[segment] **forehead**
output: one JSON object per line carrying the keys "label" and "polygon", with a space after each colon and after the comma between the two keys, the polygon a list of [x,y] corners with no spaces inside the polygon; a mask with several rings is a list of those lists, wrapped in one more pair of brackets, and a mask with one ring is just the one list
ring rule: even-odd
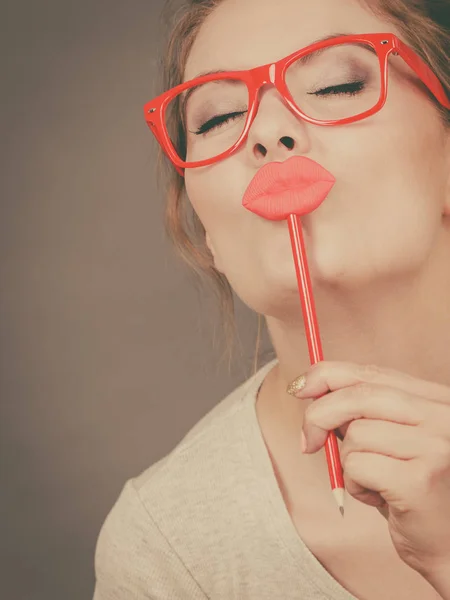
{"label": "forehead", "polygon": [[385,20],[375,15],[356,0],[223,0],[203,24],[195,40],[185,68],[184,80],[192,79],[202,72],[216,69],[233,70],[247,69],[277,60],[313,42],[317,39],[335,32],[349,33],[362,33],[391,32],[399,35],[395,28]]}

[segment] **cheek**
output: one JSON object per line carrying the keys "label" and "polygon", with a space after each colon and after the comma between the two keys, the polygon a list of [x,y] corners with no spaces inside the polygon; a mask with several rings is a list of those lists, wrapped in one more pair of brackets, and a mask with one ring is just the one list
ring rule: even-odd
{"label": "cheek", "polygon": [[[244,173],[239,164],[228,165],[224,164],[219,168],[203,172],[191,170],[185,181],[187,194],[192,205],[208,234],[214,247],[215,261],[216,268],[225,275],[237,296],[246,304],[256,310],[263,310],[265,305],[261,304],[267,293],[267,282],[263,274],[265,266],[261,265],[261,232],[265,230],[264,225],[259,218],[242,206],[242,198],[248,183],[248,173]],[[290,250],[287,229],[285,235],[287,249]],[[296,276],[291,264],[290,280]],[[270,278],[272,285],[276,278]]]}
{"label": "cheek", "polygon": [[236,233],[245,234],[251,226],[251,215],[242,205],[242,198],[246,188],[245,179],[240,172],[239,165],[230,164],[226,160],[213,166],[203,169],[193,169],[186,173],[185,182],[188,198],[204,227],[211,237],[212,241],[218,246],[224,243],[228,245],[231,241],[236,244]]}
{"label": "cheek", "polygon": [[232,213],[230,202],[227,201],[227,192],[221,184],[220,177],[214,177],[213,172],[210,168],[207,174],[206,172],[201,173],[201,169],[186,171],[185,182],[187,195],[194,209],[206,230],[211,234],[217,225],[224,219],[228,219]]}
{"label": "cheek", "polygon": [[387,111],[376,114],[371,124],[369,120],[335,131],[327,140],[327,166],[337,179],[329,199],[309,221],[308,230],[310,247],[311,267],[316,278],[327,281],[353,277],[358,281],[386,275],[399,274],[417,270],[426,260],[438,238],[438,233],[441,226],[446,177],[441,126],[434,118],[434,114],[411,127],[412,114],[399,118],[398,111]]}
{"label": "cheek", "polygon": [[[391,134],[388,154],[384,168],[380,171],[378,183],[372,196],[373,202],[378,204],[378,212],[383,223],[385,236],[397,250],[399,256],[410,257],[411,261],[423,259],[431,249],[441,223],[444,188],[444,178],[445,168],[439,140],[441,139],[440,130],[433,119],[419,121],[415,119],[415,115],[408,114],[406,120]],[[417,123],[414,128],[410,123]],[[381,217],[384,208],[384,219]]]}

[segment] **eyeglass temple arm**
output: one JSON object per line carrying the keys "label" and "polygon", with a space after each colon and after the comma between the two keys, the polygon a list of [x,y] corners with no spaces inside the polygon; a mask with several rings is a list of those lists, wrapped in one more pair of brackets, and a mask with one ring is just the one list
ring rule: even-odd
{"label": "eyeglass temple arm", "polygon": [[405,61],[416,73],[441,104],[446,108],[450,109],[450,101],[447,96],[443,86],[438,78],[427,64],[419,57],[405,44],[397,38],[398,50],[399,53]]}
{"label": "eyeglass temple arm", "polygon": [[[150,130],[153,134],[156,139],[156,140],[160,147],[164,149],[164,153],[168,156],[169,160],[171,158],[167,153],[162,142],[162,140],[156,128],[153,123],[153,122],[147,120],[147,124]],[[174,165],[174,167],[181,177],[184,177],[184,171],[181,167]]]}

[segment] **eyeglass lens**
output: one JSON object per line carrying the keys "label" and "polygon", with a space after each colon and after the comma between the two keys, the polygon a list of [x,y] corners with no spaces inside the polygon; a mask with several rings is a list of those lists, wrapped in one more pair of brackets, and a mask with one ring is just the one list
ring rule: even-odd
{"label": "eyeglass lens", "polygon": [[[285,81],[292,100],[307,116],[323,121],[346,119],[368,111],[376,105],[381,95],[381,77],[379,59],[373,48],[365,43],[347,43],[324,48],[302,57],[289,66],[285,75]],[[243,81],[226,79],[213,81],[192,87],[172,100],[166,111],[166,126],[169,136],[181,159],[192,162],[210,159],[228,150],[239,139],[246,122],[249,97],[247,85]]]}

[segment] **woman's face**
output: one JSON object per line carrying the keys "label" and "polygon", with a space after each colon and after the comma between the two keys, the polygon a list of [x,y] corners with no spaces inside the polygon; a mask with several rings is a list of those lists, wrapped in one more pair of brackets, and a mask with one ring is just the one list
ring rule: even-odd
{"label": "woman's face", "polygon": [[[396,67],[390,67],[387,103],[379,113],[355,123],[335,126],[316,126],[303,121],[291,112],[274,87],[269,85],[262,90],[259,110],[245,144],[234,155],[211,166],[185,170],[185,180],[188,196],[207,233],[207,242],[214,256],[216,268],[225,274],[236,293],[244,302],[259,313],[281,317],[299,312],[297,284],[287,223],[269,221],[250,212],[241,205],[247,187],[259,168],[272,161],[283,161],[294,155],[310,157],[332,173],[336,181],[327,198],[315,211],[302,218],[311,275],[317,290],[338,289],[342,291],[377,285],[384,279],[396,282],[424,268],[444,234],[449,238],[449,190],[449,135],[440,120],[437,110],[410,70],[400,58],[394,58]],[[276,61],[326,35],[337,32],[350,33],[392,32],[403,38],[392,25],[369,12],[354,0],[224,0],[204,23],[195,41],[186,66],[185,81],[209,70],[240,70]]]}

